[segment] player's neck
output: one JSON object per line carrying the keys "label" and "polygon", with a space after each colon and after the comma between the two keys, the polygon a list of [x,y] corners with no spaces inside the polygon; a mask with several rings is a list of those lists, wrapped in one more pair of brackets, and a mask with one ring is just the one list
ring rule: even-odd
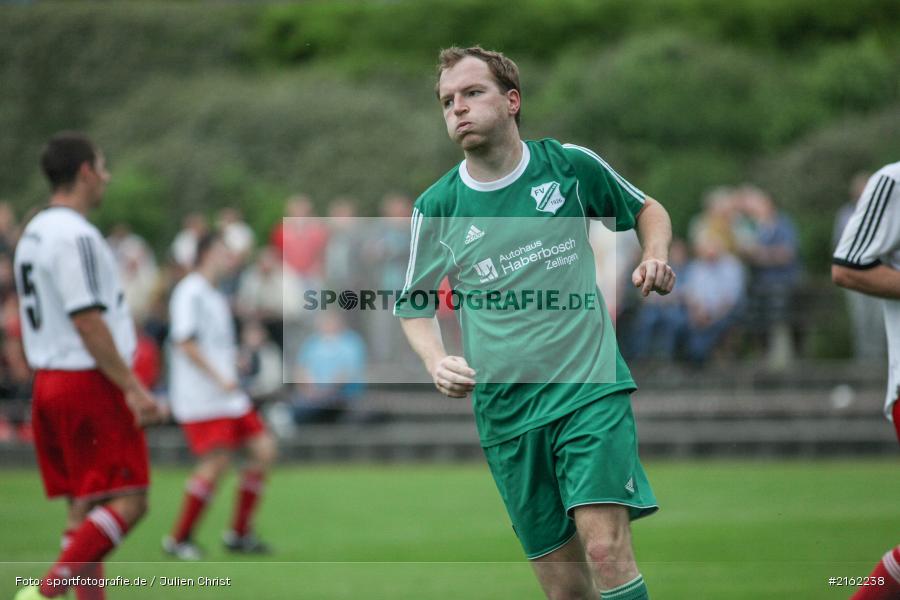
{"label": "player's neck", "polygon": [[86,217],[89,210],[89,203],[83,195],[73,191],[63,190],[57,190],[50,196],[49,206],[60,206],[69,208],[77,212]]}
{"label": "player's neck", "polygon": [[221,278],[215,269],[211,267],[205,267],[201,266],[196,269],[196,272],[204,278],[211,286],[216,287],[218,286],[219,281]]}
{"label": "player's neck", "polygon": [[484,182],[494,181],[502,178],[516,169],[522,158],[522,145],[517,128],[513,128],[509,133],[495,143],[482,146],[465,152],[466,158],[466,168],[470,176],[477,181]]}

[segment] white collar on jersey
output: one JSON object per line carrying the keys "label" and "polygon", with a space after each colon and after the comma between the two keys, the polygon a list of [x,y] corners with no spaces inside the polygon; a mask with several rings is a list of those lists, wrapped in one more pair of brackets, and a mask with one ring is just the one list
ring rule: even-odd
{"label": "white collar on jersey", "polygon": [[465,185],[470,188],[477,191],[486,192],[495,191],[508,186],[517,180],[525,172],[530,160],[530,152],[526,143],[522,140],[522,156],[519,163],[513,171],[501,178],[490,182],[481,182],[472,178],[467,169],[466,160],[462,161],[459,167],[459,175]]}

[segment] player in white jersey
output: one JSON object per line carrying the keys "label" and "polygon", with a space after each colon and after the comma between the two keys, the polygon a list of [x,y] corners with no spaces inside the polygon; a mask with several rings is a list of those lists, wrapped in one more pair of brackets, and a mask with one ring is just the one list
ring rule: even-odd
{"label": "player in white jersey", "polygon": [[230,268],[229,251],[218,234],[209,234],[198,242],[195,270],[184,277],[175,288],[170,301],[171,341],[170,393],[173,415],[180,424],[199,463],[188,481],[182,510],[170,535],[163,539],[163,548],[167,553],[185,560],[199,559],[202,554],[191,538],[194,529],[221,477],[229,467],[234,450],[244,446],[251,458],[242,472],[231,529],[224,534],[225,547],[234,552],[263,553],[269,550],[253,533],[250,523],[261,494],[265,477],[276,456],[276,445],[245,392],[238,385],[238,352],[232,314],[226,297],[215,287]]}
{"label": "player in white jersey", "polygon": [[[889,373],[884,415],[891,419],[900,442],[900,342],[900,161],[883,167],[870,178],[842,235],[833,257],[832,278],[837,285],[879,298],[883,305],[888,345]],[[878,600],[900,598],[900,545],[885,554],[870,578],[877,584],[860,587],[852,600]]]}
{"label": "player in white jersey", "polygon": [[[47,497],[67,497],[69,509],[62,551],[40,586],[26,587],[15,597],[20,600],[56,597],[65,593],[73,576],[102,577],[102,559],[145,514],[149,470],[147,450],[141,426],[161,419],[162,411],[129,368],[136,343],[135,329],[126,304],[111,251],[97,229],[86,220],[87,213],[100,205],[109,177],[103,154],[85,135],[68,131],[52,137],[42,153],[41,166],[53,189],[50,204],[27,223],[16,250],[14,264],[26,356],[34,374],[32,420],[37,455]],[[103,598],[102,587],[74,586],[78,600]]]}

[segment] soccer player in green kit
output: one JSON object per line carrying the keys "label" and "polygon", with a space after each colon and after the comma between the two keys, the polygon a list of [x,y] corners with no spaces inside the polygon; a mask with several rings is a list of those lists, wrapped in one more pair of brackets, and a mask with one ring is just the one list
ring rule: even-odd
{"label": "soccer player in green kit", "polygon": [[[520,541],[548,599],[637,600],[649,597],[632,552],[630,521],[656,511],[656,501],[638,457],[636,435],[629,394],[637,388],[618,350],[610,318],[596,288],[595,269],[587,233],[587,219],[610,218],[618,231],[636,228],[644,255],[631,280],[643,295],[671,292],[676,278],[667,262],[672,227],[666,209],[625,180],[591,150],[550,140],[522,142],[518,127],[521,103],[518,68],[502,54],[475,47],[444,49],[440,56],[437,92],[450,138],[462,147],[466,159],[419,196],[413,213],[411,250],[404,288],[394,310],[410,343],[423,360],[439,392],[451,397],[464,397],[473,392],[476,423],[488,463]],[[444,276],[449,276],[463,334],[463,357],[447,355],[434,316],[436,306],[416,300],[437,289]],[[579,296],[578,311],[566,310],[565,298]]]}

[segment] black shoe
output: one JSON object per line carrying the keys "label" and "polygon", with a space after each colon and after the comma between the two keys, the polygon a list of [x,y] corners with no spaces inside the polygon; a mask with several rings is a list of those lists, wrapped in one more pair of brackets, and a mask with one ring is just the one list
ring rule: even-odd
{"label": "black shoe", "polygon": [[248,533],[242,536],[230,530],[223,533],[223,544],[228,551],[237,553],[254,554],[267,554],[271,553],[270,546],[258,538],[252,533]]}

